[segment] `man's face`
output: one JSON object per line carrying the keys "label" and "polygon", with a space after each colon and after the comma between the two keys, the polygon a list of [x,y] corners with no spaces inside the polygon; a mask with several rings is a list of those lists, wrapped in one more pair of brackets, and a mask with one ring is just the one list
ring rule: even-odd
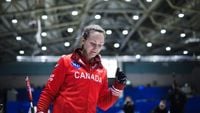
{"label": "man's face", "polygon": [[104,44],[104,37],[103,33],[102,33],[95,31],[91,31],[89,35],[86,39],[83,40],[83,44],[84,52],[86,53],[84,53],[88,60],[89,59],[90,59],[94,57],[99,54]]}

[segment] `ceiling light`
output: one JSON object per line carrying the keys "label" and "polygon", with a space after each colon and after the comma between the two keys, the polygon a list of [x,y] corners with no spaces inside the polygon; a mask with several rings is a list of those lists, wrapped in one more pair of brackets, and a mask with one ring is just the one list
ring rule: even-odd
{"label": "ceiling light", "polygon": [[133,15],[132,19],[134,20],[138,20],[139,18],[139,16],[137,15]]}
{"label": "ceiling light", "polygon": [[183,18],[184,16],[184,14],[183,13],[179,13],[178,16],[179,18]]}
{"label": "ceiling light", "polygon": [[101,19],[101,15],[97,15],[99,14],[95,15],[95,19]]}
{"label": "ceiling light", "polygon": [[15,24],[19,21],[16,19],[12,19],[12,23]]}
{"label": "ceiling light", "polygon": [[46,46],[43,46],[42,45],[41,50],[46,51],[47,49],[47,47]]}
{"label": "ceiling light", "polygon": [[170,48],[169,46],[164,49],[167,51],[171,51],[171,46]]}
{"label": "ceiling light", "polygon": [[165,34],[166,33],[166,29],[161,29],[160,32],[161,34]]}
{"label": "ceiling light", "polygon": [[19,40],[17,41],[21,40],[21,36],[17,36],[16,39],[17,40]]}
{"label": "ceiling light", "polygon": [[74,16],[78,15],[78,11],[72,11],[72,13],[70,13]]}
{"label": "ceiling light", "polygon": [[189,51],[185,50],[183,52],[184,55],[188,54],[188,52]]}
{"label": "ceiling light", "polygon": [[135,56],[136,59],[140,59],[141,57],[142,56],[138,54]]}
{"label": "ceiling light", "polygon": [[6,2],[11,2],[13,0],[6,0]]}
{"label": "ceiling light", "polygon": [[131,2],[131,0],[124,0],[127,2]]}
{"label": "ceiling light", "polygon": [[69,33],[73,32],[74,29],[73,28],[69,28],[67,30]]}
{"label": "ceiling light", "polygon": [[70,42],[65,42],[64,45],[65,47],[69,47],[70,46]]}
{"label": "ceiling light", "polygon": [[149,3],[153,1],[151,0],[146,0],[146,2],[150,2]]}
{"label": "ceiling light", "polygon": [[40,17],[44,20],[48,19],[48,16],[47,15],[43,15]]}
{"label": "ceiling light", "polygon": [[149,42],[145,45],[148,47],[152,47],[152,43],[150,42]]}
{"label": "ceiling light", "polygon": [[46,32],[43,32],[42,31],[41,36],[46,37],[47,35],[47,33]]}
{"label": "ceiling light", "polygon": [[122,33],[123,35],[127,35],[128,34],[128,30],[123,30]]}
{"label": "ceiling light", "polygon": [[120,46],[120,44],[118,43],[114,43],[113,47],[114,45],[114,48],[119,48]]}
{"label": "ceiling light", "polygon": [[112,30],[106,30],[106,34],[109,35],[113,34],[112,33]]}
{"label": "ceiling light", "polygon": [[24,54],[24,50],[20,50],[19,53],[20,54],[22,54],[20,55]]}
{"label": "ceiling light", "polygon": [[186,36],[186,34],[184,33],[182,33],[181,32],[180,37],[182,37],[182,38]]}
{"label": "ceiling light", "polygon": [[16,58],[18,62],[21,62],[22,60],[22,56],[17,56]]}

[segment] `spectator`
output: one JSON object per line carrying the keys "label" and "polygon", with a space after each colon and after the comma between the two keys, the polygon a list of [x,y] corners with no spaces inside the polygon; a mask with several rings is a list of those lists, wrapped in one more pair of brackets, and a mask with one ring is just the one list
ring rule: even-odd
{"label": "spectator", "polygon": [[169,91],[168,98],[170,102],[170,113],[184,113],[185,104],[187,99],[186,95],[180,90],[179,86],[175,80],[172,85],[172,89]]}
{"label": "spectator", "polygon": [[134,103],[131,98],[132,97],[128,96],[125,98],[125,102],[123,108],[124,113],[134,113]]}
{"label": "spectator", "polygon": [[3,106],[4,108],[3,104],[0,103],[0,113],[4,113]]}
{"label": "spectator", "polygon": [[165,100],[161,100],[159,103],[159,105],[154,108],[152,112],[153,113],[168,113],[168,111],[166,107],[166,101]]}

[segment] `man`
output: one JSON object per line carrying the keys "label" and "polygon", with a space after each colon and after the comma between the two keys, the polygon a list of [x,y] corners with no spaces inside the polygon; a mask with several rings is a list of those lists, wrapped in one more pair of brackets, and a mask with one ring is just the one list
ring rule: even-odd
{"label": "man", "polygon": [[37,105],[37,113],[46,113],[50,104],[53,103],[53,113],[96,113],[96,109],[97,105],[100,109],[106,110],[114,104],[122,92],[126,82],[126,78],[125,74],[117,69],[116,75],[116,79],[114,83],[111,88],[108,88],[107,72],[101,63],[101,58],[99,54],[104,44],[105,40],[105,32],[103,28],[98,25],[89,25],[84,28],[82,35],[81,48],[77,48],[74,52],[68,55],[64,55],[60,58],[51,75],[43,91],[42,92]]}
{"label": "man", "polygon": [[172,88],[169,92],[168,96],[170,103],[170,113],[184,113],[185,103],[186,105],[187,98],[185,94],[185,93],[182,92],[179,87],[176,81],[174,81],[172,85]]}
{"label": "man", "polygon": [[134,113],[135,109],[134,111],[135,108],[134,103],[131,97],[129,96],[128,96],[125,98],[125,102],[123,108],[124,113]]}

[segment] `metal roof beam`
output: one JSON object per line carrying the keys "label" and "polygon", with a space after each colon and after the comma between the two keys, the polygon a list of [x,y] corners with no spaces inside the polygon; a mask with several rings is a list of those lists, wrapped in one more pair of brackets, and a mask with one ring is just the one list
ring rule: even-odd
{"label": "metal roof beam", "polygon": [[131,27],[133,28],[122,43],[120,47],[120,51],[122,51],[127,43],[131,37],[137,30],[140,26],[146,19],[154,9],[156,9],[162,1],[163,0],[155,0],[149,8],[146,13],[145,12],[142,16],[134,26]]}

